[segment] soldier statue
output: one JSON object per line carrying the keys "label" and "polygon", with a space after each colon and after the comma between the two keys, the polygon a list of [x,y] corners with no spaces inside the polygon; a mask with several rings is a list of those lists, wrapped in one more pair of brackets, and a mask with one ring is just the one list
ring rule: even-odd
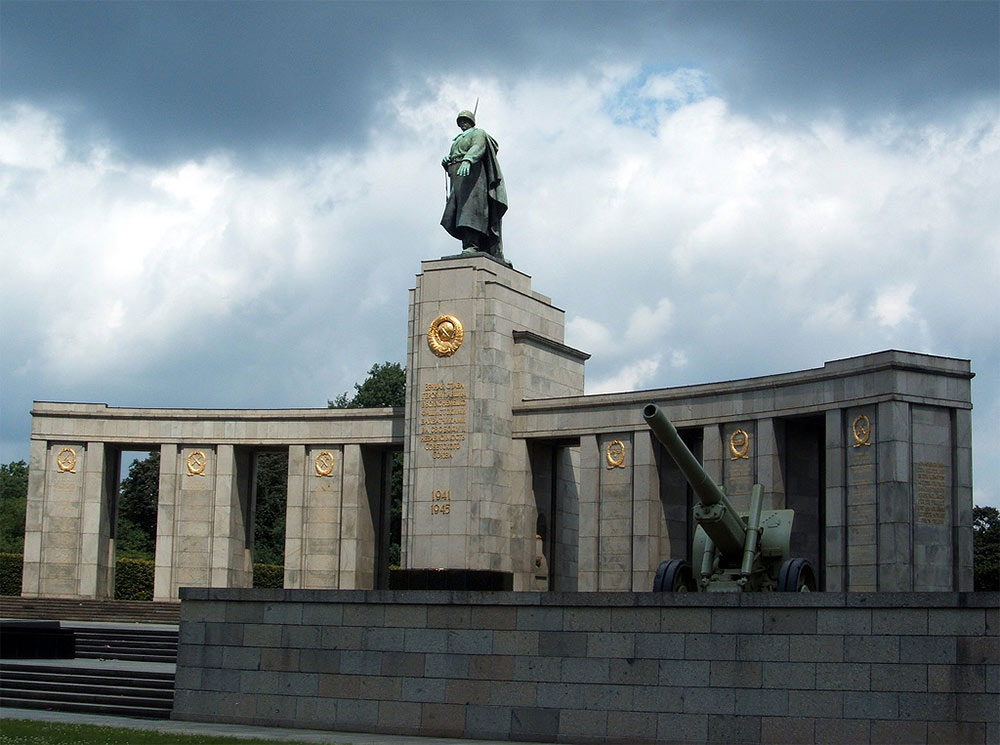
{"label": "soldier statue", "polygon": [[448,176],[450,187],[441,224],[450,235],[462,241],[463,253],[484,253],[508,265],[503,255],[501,232],[501,220],[508,207],[505,185],[497,157],[498,146],[496,141],[483,130],[475,126],[475,114],[465,109],[458,114],[457,123],[461,131],[454,139],[448,156],[441,161]]}

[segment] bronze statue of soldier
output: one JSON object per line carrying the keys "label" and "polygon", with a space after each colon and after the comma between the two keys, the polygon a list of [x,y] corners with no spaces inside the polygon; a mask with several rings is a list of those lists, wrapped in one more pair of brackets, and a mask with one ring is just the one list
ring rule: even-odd
{"label": "bronze statue of soldier", "polygon": [[505,185],[497,157],[498,143],[483,130],[475,126],[475,114],[465,109],[458,114],[457,123],[462,131],[453,140],[449,155],[441,161],[449,179],[450,187],[441,224],[448,233],[462,242],[462,254],[484,253],[508,265],[502,253],[501,219],[508,208]]}

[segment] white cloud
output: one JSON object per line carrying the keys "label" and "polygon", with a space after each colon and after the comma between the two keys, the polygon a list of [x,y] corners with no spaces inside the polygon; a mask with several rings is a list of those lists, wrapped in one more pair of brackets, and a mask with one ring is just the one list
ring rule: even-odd
{"label": "white cloud", "polygon": [[914,315],[914,309],[910,302],[916,287],[913,283],[885,288],[876,297],[873,310],[874,315],[879,324],[893,328]]}
{"label": "white cloud", "polygon": [[[6,347],[16,353],[19,381],[32,395],[104,385],[115,404],[114,372],[122,371],[175,394],[169,404],[304,405],[348,389],[374,361],[403,358],[407,293],[421,260],[451,253],[456,245],[437,225],[444,196],[439,161],[451,141],[455,112],[481,96],[479,123],[497,138],[511,205],[503,233],[508,258],[567,314],[566,343],[591,353],[588,390],[620,390],[726,379],[821,365],[824,360],[893,347],[973,358],[977,404],[988,413],[1000,396],[996,372],[981,366],[998,359],[999,227],[994,213],[1000,192],[1000,135],[993,111],[972,109],[955,115],[953,125],[919,128],[883,121],[866,132],[851,131],[833,118],[806,129],[734,115],[723,100],[699,91],[695,74],[648,78],[645,93],[662,98],[687,94],[684,104],[656,109],[654,126],[635,127],[617,120],[610,105],[637,76],[636,70],[622,67],[586,71],[564,80],[527,76],[512,82],[457,77],[430,81],[427,98],[402,90],[387,98],[370,145],[356,150],[319,152],[251,170],[233,153],[218,153],[157,166],[126,158],[110,143],[75,143],[54,114],[22,106],[4,108],[0,120],[0,218],[5,226],[0,293]],[[1000,489],[1000,472],[978,458],[977,492]]]}
{"label": "white cloud", "polygon": [[611,376],[587,383],[587,394],[593,394],[631,391],[652,386],[660,366],[660,356],[656,356],[649,358],[637,360],[614,372]]}

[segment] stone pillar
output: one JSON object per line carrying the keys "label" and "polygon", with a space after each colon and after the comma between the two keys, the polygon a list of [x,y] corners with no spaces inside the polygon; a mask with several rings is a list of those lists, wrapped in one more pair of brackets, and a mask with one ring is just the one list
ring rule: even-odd
{"label": "stone pillar", "polygon": [[305,582],[304,549],[304,539],[303,534],[306,499],[305,485],[308,479],[306,472],[306,447],[302,445],[290,445],[289,450],[286,498],[284,567],[284,589],[303,589],[307,586]]}
{"label": "stone pillar", "polygon": [[111,539],[111,513],[117,490],[117,483],[110,487],[115,475],[108,475],[112,469],[117,473],[116,453],[109,452],[103,442],[87,442],[84,466],[83,494],[79,565],[78,596],[90,598],[109,598],[113,596],[115,559],[114,554],[114,545]]}
{"label": "stone pillar", "polygon": [[[343,449],[343,482],[341,524],[341,534],[339,544],[339,589],[372,589],[374,585],[375,526],[369,499],[364,461],[359,444],[346,444]],[[376,490],[381,486],[376,484]]]}
{"label": "stone pillar", "polygon": [[759,450],[759,443],[756,430],[756,422],[751,419],[738,422],[724,423],[721,428],[720,458],[722,467],[723,480],[719,482],[724,485],[726,494],[730,502],[737,511],[744,513],[749,512],[749,503],[753,485],[757,482],[757,462]]}
{"label": "stone pillar", "polygon": [[29,468],[22,574],[22,597],[36,597],[41,596],[42,542],[47,474],[46,466],[48,453],[48,442],[33,439],[30,443]]}
{"label": "stone pillar", "polygon": [[[534,545],[534,525],[522,536],[531,499],[524,488],[527,463],[522,444],[512,441],[513,404],[536,391],[559,390],[568,393],[582,386],[583,356],[563,345],[563,313],[546,297],[532,291],[529,277],[485,257],[462,257],[424,262],[411,298],[407,366],[407,412],[404,478],[405,509],[403,558],[406,569],[446,568],[516,573],[512,551],[520,545]],[[541,364],[550,357],[559,359],[560,365]],[[551,370],[552,380],[544,379],[545,369]]]}
{"label": "stone pillar", "polygon": [[825,479],[825,527],[823,533],[825,566],[821,569],[821,574],[824,578],[824,589],[828,591],[841,592],[846,589],[846,568],[847,563],[846,550],[846,459],[844,441],[845,429],[842,410],[836,409],[825,412],[825,450],[826,456]]}
{"label": "stone pillar", "polygon": [[781,455],[783,448],[784,427],[782,422],[770,417],[756,421],[756,445],[757,481],[764,486],[764,509],[782,509],[786,507],[786,490]]}
{"label": "stone pillar", "polygon": [[[906,525],[908,539],[912,534],[912,555],[913,591],[954,591],[959,589],[962,571],[963,531],[958,527],[964,519],[971,521],[971,499],[967,491],[960,497],[956,483],[958,478],[967,477],[970,471],[957,470],[955,466],[959,450],[954,446],[957,438],[953,428],[957,411],[946,408],[907,404],[911,424],[912,464],[908,461],[906,465],[912,468],[912,492],[906,492],[912,503],[911,523]],[[886,590],[897,589],[892,587],[881,587]]]}
{"label": "stone pillar", "polygon": [[249,479],[251,468],[250,463],[251,453],[245,450],[237,451],[233,445],[223,444],[216,447],[216,470],[212,519],[211,587],[250,587],[252,583],[251,539],[247,535],[250,519],[249,499],[250,491]]}
{"label": "stone pillar", "polygon": [[877,492],[878,476],[878,461],[881,451],[876,445],[876,433],[880,430],[875,406],[865,406],[846,409],[845,429],[846,487],[845,507],[846,525],[847,586],[843,589],[850,592],[873,592],[878,590],[878,544],[877,540],[878,508]]}
{"label": "stone pillar", "polygon": [[113,545],[110,539],[110,502],[105,473],[105,449],[103,443],[48,442],[32,446],[27,509],[22,596],[107,598],[113,585]]}
{"label": "stone pillar", "polygon": [[596,435],[584,435],[580,441],[580,472],[581,476],[579,502],[579,564],[578,591],[594,591],[598,589],[599,566],[600,512],[600,470],[598,442]]}
{"label": "stone pillar", "polygon": [[179,461],[177,444],[161,444],[160,449],[160,469],[159,473],[154,575],[154,601],[178,601],[177,589],[179,585],[175,582],[174,549],[176,539],[177,519],[180,508],[177,502],[179,492],[178,485],[179,475],[177,470]]}
{"label": "stone pillar", "polygon": [[[873,439],[877,441],[878,457],[876,496],[878,581],[876,589],[880,591],[910,591],[918,588],[914,586],[912,545],[913,513],[913,492],[911,486],[911,475],[914,471],[910,444],[913,440],[910,404],[902,401],[888,401],[877,404],[878,429],[873,433]],[[935,556],[935,565],[941,559],[945,566],[941,575],[945,586],[918,589],[951,589],[951,552],[946,540],[942,557]],[[950,419],[947,410],[939,410],[944,416],[944,431],[946,438],[950,428]],[[942,451],[950,471],[950,442]],[[950,539],[950,523],[945,530]]]}
{"label": "stone pillar", "polygon": [[954,443],[953,466],[953,545],[955,553],[954,562],[956,577],[954,589],[960,592],[969,592],[973,590],[973,546],[972,515],[973,495],[972,472],[972,436],[971,413],[968,409],[952,409]]}
{"label": "stone pillar", "polygon": [[634,497],[632,521],[633,542],[632,549],[632,577],[631,590],[638,592],[650,591],[660,562],[670,557],[661,554],[660,545],[662,535],[666,533],[666,525],[663,507],[660,501],[660,481],[652,444],[653,434],[649,431],[638,431],[633,438],[633,491]]}
{"label": "stone pillar", "polygon": [[633,494],[632,472],[633,450],[631,434],[613,434],[598,436],[600,474],[598,560],[598,591],[628,591],[632,589]]}

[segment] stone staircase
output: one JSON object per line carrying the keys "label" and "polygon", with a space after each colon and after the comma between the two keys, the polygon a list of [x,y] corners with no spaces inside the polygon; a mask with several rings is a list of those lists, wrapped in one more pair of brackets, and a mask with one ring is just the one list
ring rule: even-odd
{"label": "stone staircase", "polygon": [[21,619],[52,619],[64,621],[105,621],[117,623],[179,624],[180,614],[180,602],[166,602],[101,600],[55,598],[28,598],[5,596],[0,598],[0,618]]}
{"label": "stone staircase", "polygon": [[2,661],[0,665],[0,707],[40,709],[145,718],[169,718],[173,702],[174,672],[108,668],[110,669],[33,664],[29,662]]}
{"label": "stone staircase", "polygon": [[62,629],[74,633],[76,659],[0,659],[0,706],[148,718],[169,718],[173,701],[174,677],[178,641],[179,603],[164,603],[4,597],[0,600],[0,617],[7,619],[59,620]]}
{"label": "stone staircase", "polygon": [[75,636],[76,659],[99,659],[144,662],[157,662],[176,663],[178,636],[178,629],[153,628],[138,626],[127,628],[118,628],[63,624],[62,628],[72,630]]}

